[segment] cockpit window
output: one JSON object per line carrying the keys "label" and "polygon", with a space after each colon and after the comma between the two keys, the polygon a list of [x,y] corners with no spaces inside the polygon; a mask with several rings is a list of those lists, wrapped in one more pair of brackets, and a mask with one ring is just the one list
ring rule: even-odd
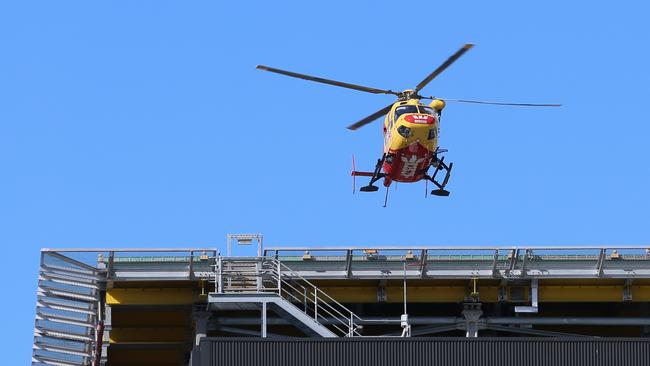
{"label": "cockpit window", "polygon": [[401,106],[395,109],[395,114],[394,112],[395,120],[397,120],[402,114],[407,113],[418,113],[418,108],[414,105],[404,105],[406,106]]}
{"label": "cockpit window", "polygon": [[433,108],[425,106],[420,105],[419,108],[421,114],[435,115],[437,114]]}

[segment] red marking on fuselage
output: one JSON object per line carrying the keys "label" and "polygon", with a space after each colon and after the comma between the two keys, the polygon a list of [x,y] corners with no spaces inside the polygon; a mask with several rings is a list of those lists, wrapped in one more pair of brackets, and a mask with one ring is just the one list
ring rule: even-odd
{"label": "red marking on fuselage", "polygon": [[421,179],[426,169],[431,163],[433,153],[417,142],[415,142],[404,148],[396,150],[390,150],[383,165],[383,169],[389,181],[405,182],[414,182]]}
{"label": "red marking on fuselage", "polygon": [[409,114],[404,117],[405,121],[410,123],[421,124],[431,124],[435,123],[435,119],[434,116],[425,114]]}

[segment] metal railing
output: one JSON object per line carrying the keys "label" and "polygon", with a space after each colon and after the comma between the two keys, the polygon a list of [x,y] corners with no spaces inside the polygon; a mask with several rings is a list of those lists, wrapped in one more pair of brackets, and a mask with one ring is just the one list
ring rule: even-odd
{"label": "metal railing", "polygon": [[101,347],[95,347],[102,336],[103,323],[100,317],[100,292],[103,287],[104,278],[95,267],[54,252],[42,252],[38,284],[32,360],[32,365],[64,365],[69,366],[98,364],[95,360]]}
{"label": "metal railing", "polygon": [[[278,258],[303,276],[311,279],[316,278],[421,278],[430,277],[461,278],[598,278],[602,277],[615,278],[641,277],[650,279],[650,244],[638,245],[572,246],[470,247],[419,246],[409,247],[283,247],[265,248],[263,255]],[[412,267],[406,271],[399,271],[405,262]]]}
{"label": "metal railing", "polygon": [[218,250],[214,248],[42,248],[38,282],[32,358],[32,365],[38,366],[45,365],[100,365],[106,361],[106,353],[111,325],[104,312],[105,303],[103,299],[107,281],[138,279],[182,279],[207,279],[212,270],[208,264],[210,259],[218,256]]}
{"label": "metal railing", "polygon": [[216,260],[214,276],[215,288],[218,293],[237,293],[241,294],[254,293],[271,293],[276,294],[293,305],[321,325],[328,328],[337,335],[349,337],[360,336],[359,330],[362,319],[326,293],[275,258],[265,257],[220,257]]}

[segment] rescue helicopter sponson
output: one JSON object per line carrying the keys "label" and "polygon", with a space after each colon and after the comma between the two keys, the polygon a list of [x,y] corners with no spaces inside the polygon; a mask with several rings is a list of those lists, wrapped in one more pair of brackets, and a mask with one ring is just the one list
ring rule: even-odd
{"label": "rescue helicopter sponson", "polygon": [[[349,126],[348,129],[355,130],[384,116],[383,132],[384,136],[384,144],[383,153],[372,172],[356,171],[354,165],[354,157],[352,176],[370,176],[369,184],[360,188],[361,192],[373,192],[379,190],[375,183],[382,178],[384,187],[389,187],[393,181],[410,183],[422,180],[433,183],[436,187],[430,194],[437,196],[449,196],[449,191],[445,189],[454,163],[447,164],[441,154],[447,151],[438,147],[438,136],[440,129],[441,112],[446,107],[446,101],[464,103],[538,107],[557,107],[559,104],[508,103],[461,99],[443,99],[430,96],[423,96],[419,93],[424,87],[471,48],[474,44],[466,44],[413,88],[399,92],[374,88],[306,75],[261,65],[256,66],[259,69],[289,76],[376,94],[391,94],[396,96],[398,100]],[[438,174],[444,171],[444,177],[438,180]],[[421,102],[421,100],[432,100],[428,105]]]}

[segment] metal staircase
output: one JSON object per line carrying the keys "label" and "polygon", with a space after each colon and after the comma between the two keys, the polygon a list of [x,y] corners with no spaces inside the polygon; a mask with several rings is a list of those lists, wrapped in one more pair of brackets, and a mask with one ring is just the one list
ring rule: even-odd
{"label": "metal staircase", "polygon": [[68,366],[91,365],[93,361],[96,333],[101,277],[96,268],[54,252],[42,252],[38,287],[32,365],[45,365]]}
{"label": "metal staircase", "polygon": [[235,257],[228,258],[218,257],[213,278],[216,292],[210,294],[209,302],[212,307],[220,310],[237,309],[250,309],[270,305],[275,312],[288,319],[307,334],[325,337],[347,337],[362,336],[358,331],[361,319],[344,306],[275,258],[259,257]]}

